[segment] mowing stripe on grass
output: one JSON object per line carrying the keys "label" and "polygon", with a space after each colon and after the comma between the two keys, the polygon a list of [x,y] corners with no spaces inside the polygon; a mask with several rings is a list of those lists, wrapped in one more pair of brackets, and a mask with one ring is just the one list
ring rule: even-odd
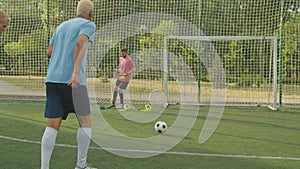
{"label": "mowing stripe on grass", "polygon": [[[168,151],[170,152],[158,151],[146,150],[126,149],[105,148],[95,147],[90,147],[90,149],[102,150],[117,151],[129,152],[146,153],[153,153],[158,154],[156,153],[167,154],[182,155],[197,156],[214,157],[218,157],[237,158],[256,159],[260,159],[279,160],[285,160],[300,161],[300,158],[292,157],[284,157],[264,156],[259,156],[251,155],[253,156],[245,155],[239,155],[219,154],[214,154],[202,153],[182,152]],[[40,144],[42,143],[38,141],[28,140],[24,139],[16,138],[5,136],[0,135],[0,138],[14,141],[22,142],[27,143]],[[77,146],[76,145],[60,144],[55,144],[56,146],[65,147],[77,148]]]}

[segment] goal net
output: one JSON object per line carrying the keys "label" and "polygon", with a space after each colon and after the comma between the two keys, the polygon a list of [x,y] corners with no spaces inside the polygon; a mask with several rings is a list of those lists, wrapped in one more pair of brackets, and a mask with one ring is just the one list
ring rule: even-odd
{"label": "goal net", "polygon": [[[106,103],[110,102],[112,88],[114,84],[113,74],[118,68],[119,48],[128,48],[130,56],[134,59],[137,69],[129,86],[125,97],[127,101],[146,103],[176,103],[184,97],[186,103],[204,104],[210,102],[209,95],[218,83],[218,78],[225,79],[226,84],[218,84],[225,86],[227,91],[226,105],[274,105],[274,82],[275,74],[273,68],[275,63],[271,61],[278,52],[277,63],[278,70],[277,87],[277,104],[296,106],[300,106],[300,68],[299,35],[300,7],[299,0],[277,1],[238,0],[234,1],[222,0],[217,1],[203,0],[173,0],[163,1],[159,0],[143,1],[93,0],[95,8],[93,20],[97,27],[96,39],[90,49],[90,58],[88,62],[88,82],[93,84],[95,92],[94,97],[99,101]],[[0,97],[45,99],[45,78],[49,61],[46,57],[46,51],[51,37],[56,27],[63,22],[76,16],[76,8],[78,1],[52,0],[1,0],[0,7],[12,18],[8,30],[0,35]],[[204,57],[203,52],[208,56],[217,56],[224,72],[224,76],[214,77],[208,72],[214,72],[218,67],[209,68],[210,57]],[[187,37],[204,36],[220,38],[225,38],[205,40],[205,37],[195,40],[178,38]],[[277,45],[272,39],[262,38],[275,36],[279,39]],[[248,37],[251,39],[232,39],[228,37]],[[213,53],[209,53],[208,49],[212,49]],[[277,47],[278,51],[273,51]],[[169,38],[173,36],[177,38]]]}
{"label": "goal net", "polygon": [[[195,87],[191,92],[198,91],[198,100],[199,104],[209,104],[215,101],[212,97],[216,89],[226,89],[226,95],[222,95],[226,98],[226,105],[266,105],[275,110],[277,109],[277,37],[249,36],[167,36],[165,39],[165,48],[167,61],[164,65],[169,72],[174,72],[177,76],[186,78],[189,74],[185,73],[179,74],[176,72],[182,72],[183,69],[174,64],[174,60],[183,60],[197,78],[197,90]],[[164,83],[169,86],[167,93],[171,101],[174,94],[171,83]],[[183,50],[173,43],[179,43],[187,48],[188,52],[181,51]],[[170,57],[175,54],[175,57]]]}
{"label": "goal net", "polygon": [[[273,109],[277,109],[277,37],[269,36],[266,37],[262,36],[165,36],[162,41],[161,49],[157,48],[155,49],[151,48],[140,50],[131,54],[136,64],[136,69],[126,94],[127,102],[134,102],[156,104],[174,104],[178,103],[193,104],[216,104],[225,99],[226,105],[242,105],[255,106],[263,105],[268,106]],[[109,102],[115,82],[112,76],[105,73],[113,74],[118,68],[118,64],[113,65],[109,64],[111,71],[107,71],[107,63],[109,58],[103,57],[100,62],[99,57],[93,58],[98,61],[89,63],[99,63],[99,70],[103,70],[103,76],[95,82],[98,92],[97,96],[100,101]],[[95,43],[97,47],[101,46],[99,52],[105,53],[105,47]],[[93,56],[106,55],[98,53]]]}

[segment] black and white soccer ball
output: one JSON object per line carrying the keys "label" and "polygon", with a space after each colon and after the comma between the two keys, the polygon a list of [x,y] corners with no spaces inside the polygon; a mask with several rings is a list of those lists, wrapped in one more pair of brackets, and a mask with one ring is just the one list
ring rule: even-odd
{"label": "black and white soccer ball", "polygon": [[160,133],[160,134],[165,132],[167,130],[167,126],[166,122],[162,121],[157,121],[159,122],[156,122],[154,127],[156,132]]}

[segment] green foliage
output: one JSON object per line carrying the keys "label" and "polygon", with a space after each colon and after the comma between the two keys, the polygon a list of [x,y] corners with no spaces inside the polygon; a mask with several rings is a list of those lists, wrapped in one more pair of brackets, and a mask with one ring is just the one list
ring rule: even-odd
{"label": "green foliage", "polygon": [[259,87],[264,84],[268,84],[267,83],[266,79],[258,75],[244,74],[246,75],[241,75],[241,77],[229,77],[231,76],[226,77],[226,82],[228,83],[232,83],[239,87]]}
{"label": "green foliage", "polygon": [[288,77],[290,76],[283,76],[282,81],[282,83],[287,84],[300,84],[300,78],[296,76]]}
{"label": "green foliage", "polygon": [[179,25],[173,21],[162,21],[157,27],[152,30],[150,34],[145,35],[140,37],[139,41],[141,49],[153,48],[162,49],[163,49],[164,45],[164,36],[173,35],[177,35],[179,30]]}
{"label": "green foliage", "polygon": [[34,68],[26,67],[23,65],[27,65],[22,58],[18,60],[13,62],[12,61],[10,65],[5,65],[4,69],[0,69],[0,75],[3,76],[40,76],[45,77],[47,72],[46,67],[38,67]]}
{"label": "green foliage", "polygon": [[[205,35],[214,36],[270,36],[277,35],[280,28],[280,11],[281,5],[280,1],[261,1],[253,0],[225,1],[227,0],[213,1],[178,0],[166,1],[157,0],[149,1],[124,1],[116,0],[108,1],[94,0],[95,14],[93,20],[96,24],[98,29],[116,19],[141,12],[154,12],[168,14],[187,20],[198,27]],[[45,54],[49,40],[55,28],[62,22],[74,17],[77,1],[49,0],[35,0],[17,1],[3,0],[0,7],[8,13],[12,20],[7,34],[2,35],[2,39],[0,43],[0,60],[4,60],[9,63],[1,63],[4,67],[8,67],[22,65],[29,72],[39,71],[37,74],[43,74],[47,66],[45,59]],[[268,71],[266,58],[271,55],[269,51],[270,47],[262,42],[255,42],[252,44],[241,42],[233,41],[229,43],[215,44],[215,49],[226,64],[226,74],[238,76],[236,78],[242,78],[242,74],[248,74],[250,72],[262,78],[266,76]],[[298,0],[284,1],[284,35],[283,58],[283,74],[288,77],[299,76],[300,72],[299,47],[299,28],[300,16],[298,11],[299,5]],[[179,30],[183,25],[179,25],[176,21],[168,20],[164,20],[153,28],[147,33],[142,34],[122,40],[121,45],[129,48],[131,52],[140,51],[146,51],[137,57],[143,62],[143,56],[150,48],[163,49],[163,37],[167,35],[176,35],[180,34]],[[208,80],[206,72],[193,49],[184,44],[178,40],[168,40],[169,52],[174,52],[179,59],[171,62],[176,65],[180,61],[184,61],[192,70],[197,77],[204,80]],[[107,71],[104,76],[103,70],[98,70],[98,77],[102,76],[111,77],[116,67],[114,62],[118,57],[118,45],[113,45],[112,49],[106,53],[104,58],[113,58],[100,65]],[[251,47],[266,52],[262,54],[254,52]],[[153,78],[159,78],[160,74],[155,74]],[[265,64],[257,65],[261,60]],[[248,53],[256,57],[244,55]],[[31,61],[37,62],[39,64],[32,64]],[[242,72],[239,74],[233,74],[236,72]]]}
{"label": "green foliage", "polygon": [[283,56],[283,69],[284,73],[288,76],[297,75],[295,76],[300,76],[300,58],[299,60],[300,53],[299,49],[300,45],[299,37],[300,33],[299,25],[300,21],[300,14],[290,18],[289,20],[285,22],[284,27],[284,37]]}
{"label": "green foliage", "polygon": [[20,43],[16,42],[12,42],[7,44],[4,46],[4,49],[9,56],[18,56],[24,54],[25,52],[24,48]]}
{"label": "green foliage", "polygon": [[[14,42],[8,43],[3,47],[7,55],[6,61],[4,65],[5,65],[6,69],[1,72],[2,75],[13,75],[17,76],[22,75],[28,75],[28,74],[32,75],[43,76],[45,75],[47,63],[45,54],[46,48],[45,44],[46,44],[45,38],[40,37],[46,37],[46,32],[43,30],[34,30],[30,33],[20,35],[18,42]],[[34,64],[31,62],[39,63],[38,66],[31,66]]]}
{"label": "green foliage", "polygon": [[[152,69],[148,68],[150,69],[144,69],[136,74],[135,74],[134,78],[137,79],[142,79],[157,80],[161,80],[162,78],[162,71],[159,69]],[[169,78],[171,78],[170,76]]]}
{"label": "green foliage", "polygon": [[242,52],[242,48],[239,41],[231,41],[230,45],[229,46],[229,53],[226,53],[224,56],[224,61],[226,64],[225,63],[226,74],[231,74],[235,72],[244,72],[248,70],[245,70],[245,65],[241,64],[244,63],[245,57]]}
{"label": "green foliage", "polygon": [[26,48],[26,52],[30,53],[31,52],[36,52],[36,51],[45,53],[45,50],[47,46],[48,46],[46,36],[47,38],[47,32],[43,30],[34,30],[29,34],[25,34],[21,36],[20,35],[19,42],[20,43]]}

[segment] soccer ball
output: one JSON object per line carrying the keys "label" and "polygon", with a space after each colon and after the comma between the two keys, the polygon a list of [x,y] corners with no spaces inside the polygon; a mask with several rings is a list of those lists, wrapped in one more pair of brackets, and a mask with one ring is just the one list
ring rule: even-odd
{"label": "soccer ball", "polygon": [[160,133],[160,134],[165,132],[167,129],[167,124],[163,121],[160,121],[156,122],[156,123],[154,127],[156,132]]}

